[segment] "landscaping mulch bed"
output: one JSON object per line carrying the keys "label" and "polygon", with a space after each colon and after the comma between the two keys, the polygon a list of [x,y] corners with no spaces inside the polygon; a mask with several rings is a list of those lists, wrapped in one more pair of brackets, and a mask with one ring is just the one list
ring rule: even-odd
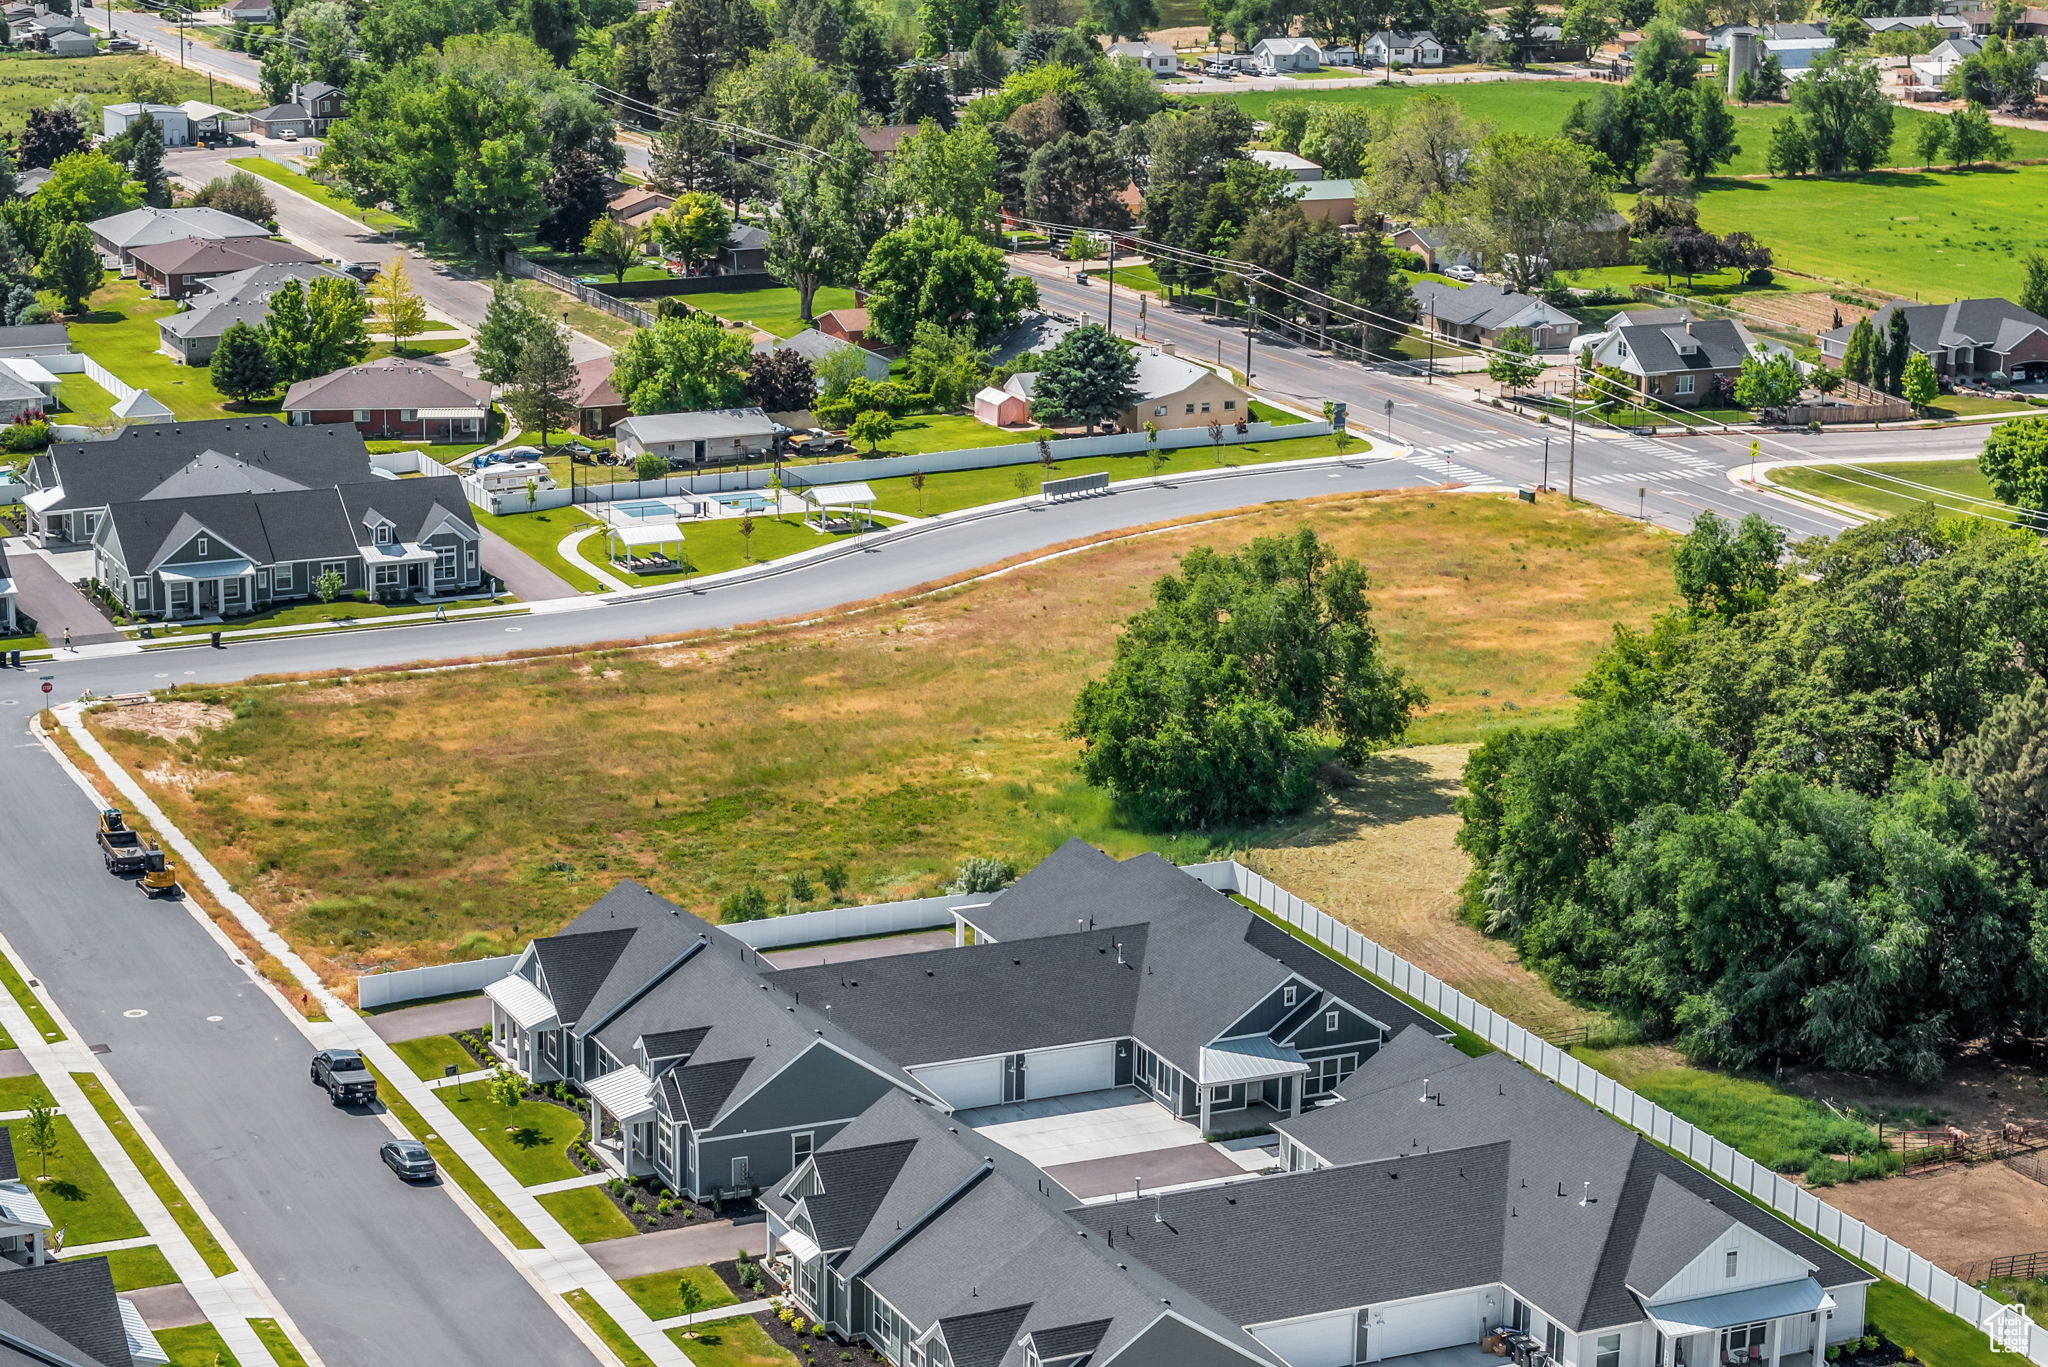
{"label": "landscaping mulch bed", "polygon": [[852,1353],[855,1360],[881,1360],[866,1349],[850,1349],[830,1334],[812,1334],[812,1324],[806,1319],[806,1333],[798,1335],[772,1312],[761,1312],[754,1317],[773,1341],[794,1355],[800,1363],[836,1363],[842,1360],[842,1353]]}
{"label": "landscaping mulch bed", "polygon": [[[701,1204],[679,1195],[671,1195],[657,1177],[642,1177],[626,1184],[621,1192],[613,1192],[610,1182],[594,1188],[605,1194],[640,1232],[657,1232],[724,1219],[745,1220],[759,1212],[758,1204],[751,1199],[721,1202],[717,1210],[707,1203]],[[658,1204],[666,1196],[674,1203],[667,1215],[657,1213]],[[630,1207],[637,1198],[645,1209],[637,1214]],[[736,1240],[736,1247],[747,1242],[743,1237]]]}
{"label": "landscaping mulch bed", "polygon": [[739,1280],[737,1260],[728,1260],[708,1264],[709,1270],[720,1279],[730,1293],[738,1297],[741,1303],[764,1298],[773,1293],[773,1281],[764,1282],[767,1289],[758,1294]]}
{"label": "landscaping mulch bed", "polygon": [[1903,1350],[1881,1332],[1865,1335],[1876,1339],[1875,1347],[1868,1349],[1857,1346],[1852,1354],[1849,1345],[1843,1345],[1836,1356],[1833,1352],[1826,1360],[1827,1367],[1889,1367],[1904,1360]]}

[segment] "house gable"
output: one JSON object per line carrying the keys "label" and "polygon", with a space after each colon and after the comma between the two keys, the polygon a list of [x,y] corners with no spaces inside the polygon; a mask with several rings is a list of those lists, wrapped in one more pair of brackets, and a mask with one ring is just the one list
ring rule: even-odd
{"label": "house gable", "polygon": [[[1812,1275],[1816,1266],[1732,1218],[1728,1229],[1654,1292],[1639,1287],[1647,1304],[1655,1305],[1797,1280]],[[1733,1275],[1728,1271],[1733,1254]]]}
{"label": "house gable", "polygon": [[814,1043],[745,1096],[729,1103],[715,1124],[700,1127],[708,1137],[787,1128],[822,1121],[842,1121],[858,1114],[893,1087],[891,1081],[855,1059],[821,1042]]}

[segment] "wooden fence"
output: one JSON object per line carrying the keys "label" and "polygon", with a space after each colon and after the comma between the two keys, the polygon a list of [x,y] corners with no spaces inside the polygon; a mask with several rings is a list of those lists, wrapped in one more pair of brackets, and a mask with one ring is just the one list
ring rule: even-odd
{"label": "wooden fence", "polygon": [[651,312],[555,271],[537,265],[515,251],[508,251],[503,258],[504,269],[511,275],[532,279],[568,294],[585,303],[643,328],[652,326],[656,318]]}

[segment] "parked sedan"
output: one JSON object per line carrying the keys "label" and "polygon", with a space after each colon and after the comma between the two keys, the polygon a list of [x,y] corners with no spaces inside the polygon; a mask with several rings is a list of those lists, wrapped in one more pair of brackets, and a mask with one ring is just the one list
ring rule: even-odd
{"label": "parked sedan", "polygon": [[388,1140],[380,1146],[379,1154],[382,1160],[394,1173],[403,1179],[413,1181],[432,1179],[437,1175],[436,1163],[426,1146],[418,1140]]}

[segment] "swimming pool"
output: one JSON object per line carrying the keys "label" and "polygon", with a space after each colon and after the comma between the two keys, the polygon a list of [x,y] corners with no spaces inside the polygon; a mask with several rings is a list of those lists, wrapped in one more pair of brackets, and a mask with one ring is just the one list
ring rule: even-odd
{"label": "swimming pool", "polygon": [[769,509],[771,503],[765,496],[750,492],[742,492],[733,494],[719,495],[718,501],[730,508],[744,512],[762,512]]}
{"label": "swimming pool", "polygon": [[664,519],[678,517],[678,509],[672,504],[664,501],[647,499],[649,500],[615,501],[610,506],[614,513],[630,519]]}

